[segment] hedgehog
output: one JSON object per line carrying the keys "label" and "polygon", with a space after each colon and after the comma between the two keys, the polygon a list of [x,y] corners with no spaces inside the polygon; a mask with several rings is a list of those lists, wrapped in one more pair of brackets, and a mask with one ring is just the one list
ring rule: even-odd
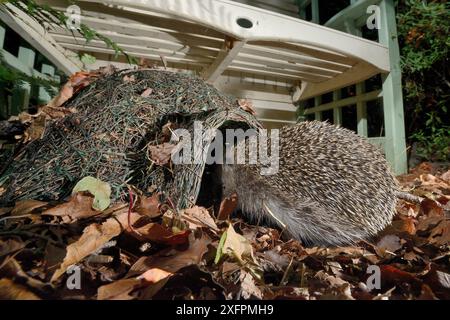
{"label": "hedgehog", "polygon": [[338,246],[354,244],[359,241],[369,239],[390,224],[395,212],[397,184],[389,165],[378,148],[348,129],[332,125],[326,122],[312,121],[284,127],[279,130],[279,171],[272,175],[261,175],[261,164],[222,164],[221,180],[224,198],[236,192],[238,200],[238,208],[245,214],[257,219],[267,219],[277,224],[291,236],[310,246]]}

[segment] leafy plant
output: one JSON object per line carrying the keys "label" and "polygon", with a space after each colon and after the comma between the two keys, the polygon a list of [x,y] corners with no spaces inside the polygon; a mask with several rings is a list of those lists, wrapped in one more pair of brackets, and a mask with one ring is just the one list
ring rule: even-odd
{"label": "leafy plant", "polygon": [[438,129],[432,129],[432,133],[428,135],[423,131],[416,133],[412,136],[417,142],[417,155],[422,158],[434,161],[450,161],[450,126],[446,126]]}
{"label": "leafy plant", "polygon": [[[54,9],[48,5],[38,3],[34,0],[19,1],[17,0],[0,0],[0,10],[7,11],[15,15],[14,7],[20,9],[39,23],[50,27],[56,25],[63,28],[67,28],[67,22],[69,18],[64,13]],[[55,89],[59,84],[54,81],[38,77],[30,76],[12,68],[6,63],[3,56],[0,51],[0,85],[5,88],[15,88],[25,83],[42,87],[51,95],[56,95]],[[107,37],[99,33],[95,30],[86,25],[81,23],[77,31],[86,41],[87,43],[94,39],[98,39],[104,42],[107,46],[115,51],[115,56],[124,55],[130,63],[136,63],[136,59],[130,56],[119,46]],[[92,63],[94,58],[88,55],[80,56],[81,61],[85,62]],[[75,37],[73,30],[69,29],[72,33]],[[72,0],[68,2],[74,3]]]}
{"label": "leafy plant", "polygon": [[[40,25],[55,25],[66,28],[69,17],[62,12],[59,11],[46,4],[40,4],[33,0],[19,1],[21,0],[4,0],[0,2],[0,10],[6,10],[13,14],[14,14],[10,6],[12,5],[18,8],[37,21]],[[119,46],[112,40],[86,25],[81,23],[77,30],[85,39],[87,43],[94,39],[98,39],[104,42],[107,46],[115,51],[116,57],[122,53],[128,60],[131,63],[135,62],[135,58],[130,56]],[[69,1],[69,3],[75,4],[75,1]]]}
{"label": "leafy plant", "polygon": [[431,160],[441,160],[448,159],[449,134],[450,118],[448,111],[450,88],[448,61],[450,42],[450,3],[446,1],[400,0],[397,4],[397,14],[403,83],[407,129],[407,135],[410,141],[419,143],[417,150],[423,158]]}

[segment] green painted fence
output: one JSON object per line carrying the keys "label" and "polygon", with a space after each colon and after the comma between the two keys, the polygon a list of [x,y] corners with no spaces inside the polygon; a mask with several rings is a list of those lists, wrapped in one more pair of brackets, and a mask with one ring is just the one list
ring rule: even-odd
{"label": "green painted fence", "polygon": [[[333,111],[333,122],[338,125],[342,125],[343,119],[342,111],[344,107],[351,107],[356,108],[357,133],[382,148],[395,173],[400,174],[407,172],[407,155],[406,151],[403,106],[403,100],[401,82],[400,57],[397,35],[394,0],[352,0],[349,6],[335,15],[323,25],[358,36],[363,37],[363,30],[369,16],[366,9],[371,5],[377,5],[380,13],[380,27],[375,35],[380,43],[388,47],[391,66],[391,73],[381,75],[381,90],[367,91],[365,83],[358,83],[355,87],[355,96],[341,98],[341,90],[337,90],[332,93],[333,97],[331,102],[322,103],[323,95],[315,98],[313,104],[302,101],[299,106],[299,120],[310,119],[322,120],[324,112]],[[383,107],[383,121],[384,135],[374,136],[369,136],[368,127],[368,111],[374,104],[370,102],[381,100]],[[320,19],[320,8],[318,0],[299,0],[298,4],[300,9],[300,17],[304,19],[309,18],[312,22],[319,23]]]}
{"label": "green painted fence", "polygon": [[[0,24],[0,51],[3,57],[3,63],[5,63],[11,68],[30,76],[49,80],[51,79],[59,83],[61,79],[56,74],[56,70],[54,66],[50,64],[42,64],[41,70],[34,70],[36,56],[39,54],[35,50],[28,46],[20,46],[18,52],[17,56],[10,53],[4,47],[6,32],[10,31]],[[5,87],[0,87],[0,118],[6,119],[10,116],[17,115],[21,112],[27,111],[30,105],[30,99],[32,99],[39,105],[46,104],[51,98],[47,91],[42,87],[32,86],[25,82],[24,84],[15,86],[12,90],[11,94],[7,96]],[[13,34],[14,39],[21,40],[20,35]]]}

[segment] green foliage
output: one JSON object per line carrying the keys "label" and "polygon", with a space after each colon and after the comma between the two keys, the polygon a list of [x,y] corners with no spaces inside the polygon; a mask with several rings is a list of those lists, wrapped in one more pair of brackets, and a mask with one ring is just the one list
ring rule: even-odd
{"label": "green foliage", "polygon": [[[69,18],[64,13],[54,9],[47,5],[38,3],[34,0],[27,0],[23,1],[15,0],[0,0],[0,10],[8,11],[13,14],[16,14],[11,10],[12,6],[17,7],[42,25],[51,26],[56,25],[67,29],[67,22]],[[8,88],[14,88],[25,83],[42,87],[52,96],[56,94],[55,89],[60,85],[53,81],[37,77],[29,76],[8,66],[0,52],[0,85],[8,90]],[[114,50],[116,57],[122,54],[126,57],[130,63],[136,63],[136,59],[130,56],[120,47],[116,43],[84,24],[80,24],[78,32],[88,42],[94,39],[98,39],[104,42],[110,48]],[[81,57],[82,62],[92,63],[95,58],[86,54]],[[75,3],[71,1],[69,3]]]}
{"label": "green foliage", "polygon": [[[33,0],[8,0],[0,2],[0,10],[7,10],[13,12],[4,4],[8,3],[22,10],[42,25],[50,25],[54,24],[66,28],[69,17],[64,14],[64,13],[54,9],[52,7],[45,4],[40,4]],[[123,54],[131,64],[136,62],[135,58],[130,56],[119,46],[111,40],[85,24],[81,23],[79,28],[77,30],[85,39],[88,42],[94,39],[98,39],[104,42],[107,46],[115,51],[116,57],[121,54]],[[75,1],[69,1],[69,3],[75,4]]]}
{"label": "green foliage", "polygon": [[438,129],[433,128],[431,133],[432,134],[428,135],[423,131],[416,133],[412,136],[417,142],[417,152],[416,150],[418,156],[432,161],[450,161],[450,126],[446,126]]}
{"label": "green foliage", "polygon": [[400,0],[397,5],[398,15],[398,22],[399,40],[401,51],[401,59],[405,105],[405,111],[407,127],[407,135],[410,141],[418,143],[418,152],[423,158],[431,160],[441,160],[448,159],[449,134],[450,118],[448,110],[450,95],[450,87],[448,63],[448,58],[450,42],[450,3],[446,1]]}
{"label": "green foliage", "polygon": [[420,0],[406,0],[401,10],[398,15],[398,28],[402,38],[402,66],[404,72],[412,73],[426,71],[434,67],[435,63],[447,58],[450,44],[450,26],[449,22],[450,18],[450,3],[429,2]]}
{"label": "green foliage", "polygon": [[59,84],[55,81],[38,77],[29,76],[26,74],[16,70],[8,67],[1,52],[0,53],[0,86],[6,89],[9,87],[15,88],[24,84],[27,83],[33,86],[37,86],[42,87],[51,95],[56,95],[56,91],[55,88],[57,88]]}

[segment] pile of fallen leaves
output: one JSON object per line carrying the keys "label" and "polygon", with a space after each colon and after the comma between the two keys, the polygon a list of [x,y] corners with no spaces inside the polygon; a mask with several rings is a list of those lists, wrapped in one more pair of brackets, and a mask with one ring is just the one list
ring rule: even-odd
{"label": "pile of fallen leaves", "polygon": [[[135,189],[130,189],[129,201],[110,203],[111,188],[108,184],[91,177],[86,177],[77,183],[70,198],[60,204],[30,200],[19,201],[14,207],[0,209],[0,298],[13,299],[450,299],[450,172],[425,163],[399,179],[403,189],[411,193],[413,202],[399,201],[395,221],[374,240],[351,247],[327,248],[306,248],[299,242],[283,238],[283,231],[245,223],[240,217],[230,216],[236,204],[236,197],[225,199],[217,212],[196,206],[178,212],[170,201],[162,201],[159,192],[147,197]],[[380,273],[380,285],[377,289],[368,285],[375,265]]]}

